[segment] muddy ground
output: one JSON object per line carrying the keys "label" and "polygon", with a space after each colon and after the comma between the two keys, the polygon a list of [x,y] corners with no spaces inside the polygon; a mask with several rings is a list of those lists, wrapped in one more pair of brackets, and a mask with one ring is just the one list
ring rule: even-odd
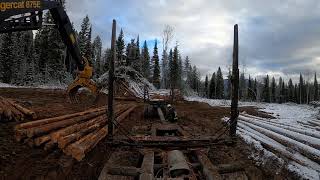
{"label": "muddy ground", "polygon": [[[110,157],[111,153],[117,150],[113,148],[107,147],[105,140],[103,140],[87,155],[85,159],[79,162],[65,155],[58,149],[47,152],[39,148],[32,148],[24,144],[15,141],[14,136],[14,127],[18,122],[11,122],[9,123],[0,123],[0,179],[97,179],[104,165]],[[103,106],[106,102],[106,97],[101,96],[98,102],[95,103],[82,101],[78,104],[72,104],[67,101],[63,90],[23,89],[0,88],[0,96],[14,99],[20,104],[36,112],[39,119],[72,113],[84,110],[92,107]],[[175,105],[179,116],[179,120],[178,124],[186,131],[193,136],[199,136],[216,135],[217,131],[225,132],[221,118],[229,115],[230,108],[216,107],[211,107],[204,103],[179,101]],[[246,171],[250,179],[296,179],[297,177],[278,167],[270,161],[266,165],[262,167],[257,163],[249,158],[253,150],[240,139],[235,147],[223,146],[212,147],[209,152],[209,157],[213,164],[229,163],[237,161],[244,161],[246,165]],[[123,122],[122,126],[131,131],[133,127],[153,123],[143,118],[143,113],[144,103],[137,103],[139,104],[132,116]],[[265,115],[253,107],[245,107],[240,110],[253,115]]]}

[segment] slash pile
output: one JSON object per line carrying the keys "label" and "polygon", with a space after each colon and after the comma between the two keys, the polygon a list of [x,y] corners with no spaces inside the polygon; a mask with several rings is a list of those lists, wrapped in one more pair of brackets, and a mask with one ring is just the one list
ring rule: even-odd
{"label": "slash pile", "polygon": [[[71,156],[79,161],[83,159],[87,153],[95,147],[98,143],[101,140],[106,136],[108,132],[106,124],[107,124],[106,107],[101,107],[77,113],[71,114],[45,119],[30,122],[17,125],[15,128],[16,138],[17,141],[23,141],[27,143],[31,146],[39,146],[44,147],[45,150],[49,150],[55,147],[59,148],[66,154]],[[115,105],[115,122],[116,124],[128,117],[129,114],[135,109],[136,105],[130,104],[120,105]]]}
{"label": "slash pile", "polygon": [[35,119],[36,117],[36,113],[19,105],[12,101],[12,100],[1,97],[0,98],[0,122],[3,121],[22,121],[26,119]]}

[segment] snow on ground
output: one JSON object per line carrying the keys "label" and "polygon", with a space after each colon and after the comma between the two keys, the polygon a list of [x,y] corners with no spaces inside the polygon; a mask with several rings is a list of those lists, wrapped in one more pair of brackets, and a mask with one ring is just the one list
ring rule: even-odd
{"label": "snow on ground", "polygon": [[[245,114],[240,112],[240,115],[238,121],[238,129],[237,133],[249,146],[253,147],[255,151],[249,157],[255,159],[257,163],[264,164],[268,162],[275,162],[280,167],[285,166],[288,170],[304,179],[320,179],[320,164],[318,163],[320,158],[319,154],[320,150],[319,136],[320,132],[320,120],[316,119],[320,109],[309,105],[301,105],[290,103],[282,104],[247,102],[239,102],[239,106],[254,106],[265,112],[269,113],[276,118],[274,119],[266,119]],[[230,107],[231,101],[229,100],[219,100],[194,97],[184,97],[188,101],[205,102],[212,106],[226,107]],[[226,117],[221,120],[226,122],[229,118]]]}
{"label": "snow on ground", "polygon": [[5,83],[1,83],[0,81],[0,88],[32,88],[47,89],[63,89],[63,90],[67,88],[67,85],[63,84],[47,84],[43,85],[27,86],[19,86],[7,84]]}

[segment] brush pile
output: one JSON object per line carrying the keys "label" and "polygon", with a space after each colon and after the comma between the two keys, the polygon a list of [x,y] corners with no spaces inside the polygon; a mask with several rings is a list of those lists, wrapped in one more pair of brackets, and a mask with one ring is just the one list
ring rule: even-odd
{"label": "brush pile", "polygon": [[[145,93],[156,90],[156,88],[145,78],[137,71],[131,67],[127,66],[120,66],[115,69],[115,90],[116,96],[125,97],[129,97],[144,98]],[[98,86],[101,87],[102,91],[107,93],[109,72],[107,72],[101,76],[97,81]]]}
{"label": "brush pile", "polygon": [[1,97],[0,98],[0,122],[15,121],[22,121],[26,119],[35,119],[36,117],[36,116],[35,112],[32,111],[23,107],[16,103],[12,100]]}
{"label": "brush pile", "polygon": [[[42,147],[47,151],[56,147],[60,148],[64,153],[71,156],[79,161],[81,161],[89,151],[93,149],[101,140],[105,138],[108,133],[107,126],[106,106],[77,113],[39,120],[26,123],[20,124],[15,127],[16,140],[24,142],[31,146]],[[115,120],[116,125],[129,116],[130,113],[134,110],[136,106],[131,104],[115,105],[115,110],[114,114]]]}

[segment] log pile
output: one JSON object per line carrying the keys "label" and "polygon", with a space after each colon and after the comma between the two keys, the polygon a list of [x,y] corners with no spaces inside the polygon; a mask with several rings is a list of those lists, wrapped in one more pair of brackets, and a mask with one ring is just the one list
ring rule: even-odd
{"label": "log pile", "polygon": [[[77,113],[39,120],[26,123],[20,124],[15,127],[15,136],[17,141],[24,142],[33,147],[42,147],[46,150],[49,150],[55,147],[59,148],[66,154],[71,156],[79,161],[81,161],[89,151],[93,149],[108,133],[106,123],[107,125],[106,107],[102,107],[98,108],[92,109]],[[115,106],[115,123],[119,123],[123,120],[128,117],[131,112],[135,109],[136,105],[129,104],[119,105],[121,104]]]}
{"label": "log pile", "polygon": [[19,105],[13,101],[12,100],[1,97],[0,98],[0,122],[5,121],[22,121],[26,119],[35,119],[36,117],[36,113]]}

